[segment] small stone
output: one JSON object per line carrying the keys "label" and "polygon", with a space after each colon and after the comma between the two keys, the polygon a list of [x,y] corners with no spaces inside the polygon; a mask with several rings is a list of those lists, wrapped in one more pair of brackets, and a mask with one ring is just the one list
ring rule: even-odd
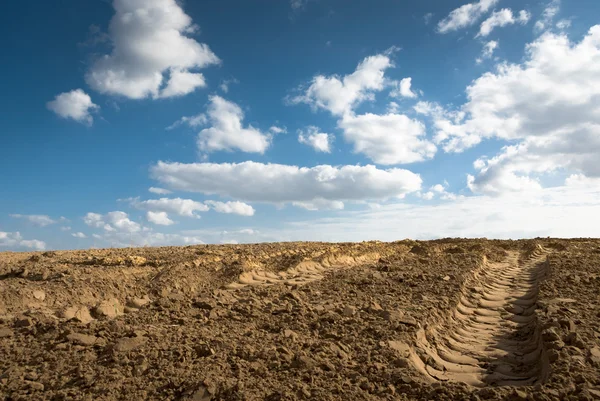
{"label": "small stone", "polygon": [[558,341],[560,340],[560,336],[557,331],[554,327],[552,327],[545,329],[542,333],[542,337],[544,341],[549,342]]}
{"label": "small stone", "polygon": [[0,338],[4,338],[13,336],[13,332],[11,329],[7,328],[0,328]]}
{"label": "small stone", "polygon": [[142,298],[134,298],[130,299],[127,303],[127,307],[128,306],[132,308],[140,309],[151,302],[150,298],[147,295]]}
{"label": "small stone", "polygon": [[103,301],[99,305],[94,308],[94,313],[97,317],[114,318],[124,313],[124,309],[118,299],[115,298]]}
{"label": "small stone", "polygon": [[32,381],[26,381],[27,386],[32,390],[39,391],[43,391],[45,387],[44,386],[43,384],[38,382]]}
{"label": "small stone", "polygon": [[381,312],[382,317],[386,320],[390,322],[398,321],[400,319],[404,316],[404,312],[395,311],[385,310]]}
{"label": "small stone", "polygon": [[399,322],[405,325],[416,327],[418,326],[418,322],[413,318],[409,316],[405,316],[400,319],[399,318]]}
{"label": "small stone", "polygon": [[448,275],[442,278],[444,279],[441,280],[448,281],[452,278]]}
{"label": "small stone", "polygon": [[287,330],[284,330],[284,336],[293,340],[294,341],[296,341],[297,340],[299,336],[298,335],[295,331],[289,329],[285,329]]}
{"label": "small stone", "polygon": [[343,316],[347,317],[351,317],[355,315],[356,313],[356,308],[353,306],[346,306],[343,311]]}
{"label": "small stone", "polygon": [[90,323],[93,319],[87,307],[82,306],[80,307],[73,306],[66,309],[63,313],[63,317],[68,320],[72,319],[80,322],[84,324]]}
{"label": "small stone", "polygon": [[579,334],[575,332],[570,332],[564,339],[565,343],[576,347],[580,349],[585,349],[586,345],[585,343]]}
{"label": "small stone", "polygon": [[296,356],[292,362],[291,366],[292,368],[301,369],[311,369],[314,367],[315,363],[313,359],[305,355],[296,355]]}
{"label": "small stone", "polygon": [[117,341],[114,346],[114,350],[118,352],[127,352],[132,351],[140,347],[146,343],[147,339],[144,337],[125,337],[127,338],[122,338]]}
{"label": "small stone", "polygon": [[89,335],[78,333],[72,333],[67,336],[67,339],[72,342],[78,345],[87,346],[91,346],[95,344],[97,340],[97,337]]}
{"label": "small stone", "polygon": [[45,292],[42,290],[37,290],[33,291],[33,297],[38,300],[43,302],[46,296]]}
{"label": "small stone", "polygon": [[596,347],[591,348],[589,353],[588,360],[592,366],[597,367],[595,368],[600,368],[600,349],[598,346],[594,346]]}

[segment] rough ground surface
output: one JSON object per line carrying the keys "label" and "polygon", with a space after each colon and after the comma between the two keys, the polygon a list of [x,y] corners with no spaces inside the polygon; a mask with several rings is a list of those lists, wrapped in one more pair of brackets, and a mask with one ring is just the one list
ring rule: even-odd
{"label": "rough ground surface", "polygon": [[291,243],[233,246],[203,246],[24,253],[0,253],[0,396],[6,400],[388,400],[506,399],[511,400],[600,400],[600,240],[553,240],[501,241],[449,239],[428,242],[402,241],[391,243],[368,242],[356,244]]}

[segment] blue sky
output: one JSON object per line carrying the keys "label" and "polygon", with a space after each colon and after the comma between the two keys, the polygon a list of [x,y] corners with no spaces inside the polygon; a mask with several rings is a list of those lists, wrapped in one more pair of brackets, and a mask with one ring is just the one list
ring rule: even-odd
{"label": "blue sky", "polygon": [[600,4],[594,0],[548,1],[484,0],[377,1],[377,6],[367,2],[334,0],[250,1],[100,0],[64,2],[11,3],[0,18],[0,40],[8,61],[0,65],[2,75],[0,169],[0,250],[61,249],[116,246],[304,240],[353,241],[380,239],[463,237],[600,236],[600,168],[597,163],[600,136]]}

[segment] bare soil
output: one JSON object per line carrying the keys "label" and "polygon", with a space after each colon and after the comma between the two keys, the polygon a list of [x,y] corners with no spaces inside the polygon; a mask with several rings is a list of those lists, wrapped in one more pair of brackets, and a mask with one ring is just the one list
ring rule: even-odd
{"label": "bare soil", "polygon": [[0,396],[5,400],[473,400],[492,399],[521,400],[600,400],[600,240],[569,240],[545,239],[510,241],[446,239],[433,241],[368,242],[351,244],[295,243],[114,249],[25,253],[0,252]]}

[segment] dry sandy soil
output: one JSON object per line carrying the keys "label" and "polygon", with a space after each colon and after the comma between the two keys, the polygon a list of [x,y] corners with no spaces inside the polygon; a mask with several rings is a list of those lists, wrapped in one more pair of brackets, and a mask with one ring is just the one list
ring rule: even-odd
{"label": "dry sandy soil", "polygon": [[459,400],[499,399],[516,400],[600,400],[600,240],[564,240],[546,239],[511,241],[449,239],[425,242],[403,241],[391,243],[369,242],[353,244],[296,243],[115,249],[34,253],[0,253],[0,394],[4,400]]}

